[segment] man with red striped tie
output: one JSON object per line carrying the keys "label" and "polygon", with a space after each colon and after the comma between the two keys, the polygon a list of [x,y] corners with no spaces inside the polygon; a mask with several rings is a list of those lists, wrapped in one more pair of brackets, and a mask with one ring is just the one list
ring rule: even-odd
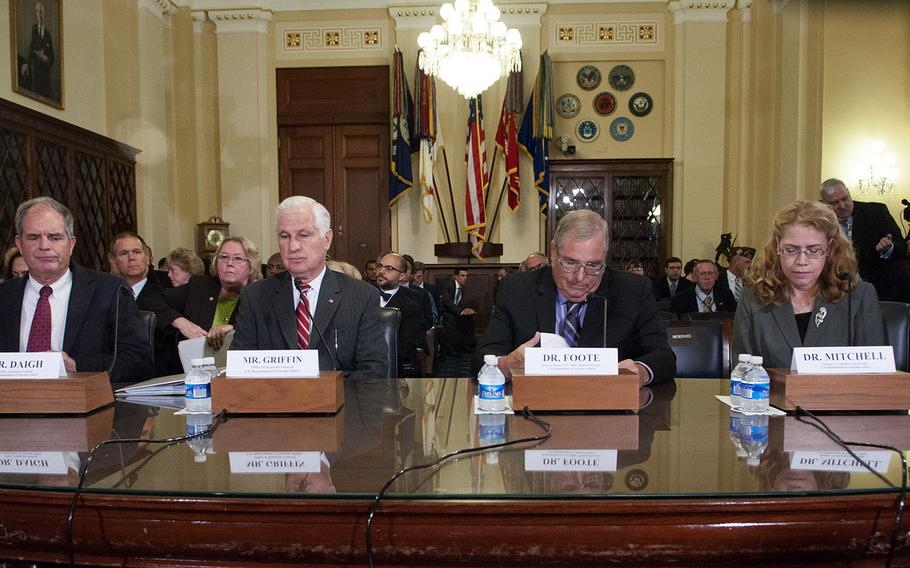
{"label": "man with red striped tie", "polygon": [[234,338],[230,350],[282,349],[318,349],[321,370],[342,370],[347,378],[376,378],[388,376],[388,349],[380,328],[379,292],[375,287],[337,272],[327,270],[325,256],[331,245],[333,236],[330,216],[325,207],[309,197],[293,196],[284,200],[275,211],[280,254],[286,271],[244,287],[238,306]]}

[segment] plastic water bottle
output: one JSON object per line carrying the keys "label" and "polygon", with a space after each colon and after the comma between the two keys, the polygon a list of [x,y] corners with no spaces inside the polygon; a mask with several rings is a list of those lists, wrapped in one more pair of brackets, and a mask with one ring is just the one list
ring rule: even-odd
{"label": "plastic water bottle", "polygon": [[763,360],[762,356],[752,356],[750,360],[751,367],[744,376],[742,384],[741,401],[741,409],[746,412],[764,412],[768,410],[769,406],[770,382],[769,376],[762,366]]}
{"label": "plastic water bottle", "polygon": [[500,411],[504,410],[506,406],[505,393],[505,377],[497,366],[499,358],[495,355],[484,355],[484,365],[481,369],[478,375],[479,391],[479,400],[478,409],[486,411]]}
{"label": "plastic water bottle", "polygon": [[741,397],[743,377],[751,367],[750,359],[752,355],[746,354],[740,354],[738,358],[738,363],[731,372],[730,379],[730,396],[731,406],[735,408],[740,407],[742,403]]}
{"label": "plastic water bottle", "polygon": [[[505,420],[506,418],[504,414],[482,414],[478,416],[478,426],[480,445],[488,445],[500,443],[505,440]],[[488,451],[485,455],[485,460],[487,464],[494,464],[498,463],[498,451]]]}
{"label": "plastic water bottle", "polygon": [[210,378],[213,378],[218,375],[218,370],[216,366],[215,359],[214,357],[204,357],[203,360],[203,366],[205,371],[209,373]]}
{"label": "plastic water bottle", "polygon": [[744,415],[739,412],[731,410],[729,420],[729,436],[731,441],[736,449],[736,454],[738,458],[743,458],[747,457],[747,453],[745,449],[742,441],[741,426],[741,422]]}
{"label": "plastic water bottle", "polygon": [[[212,436],[210,432],[188,440],[187,445],[194,451],[194,460],[197,462],[205,462],[207,459],[207,454],[212,452],[213,446]],[[210,431],[213,423],[213,416],[210,414],[188,414],[186,417],[186,431],[187,435],[195,435],[204,432]]]}
{"label": "plastic water bottle", "polygon": [[764,452],[768,445],[768,415],[742,415],[740,422],[740,436],[742,441],[743,447],[747,454],[747,464],[751,466],[756,466],[760,464],[760,457]]}
{"label": "plastic water bottle", "polygon": [[211,376],[204,368],[205,363],[203,359],[193,359],[191,362],[192,367],[191,372],[186,375],[185,380],[185,402],[187,410],[191,412],[211,412]]}

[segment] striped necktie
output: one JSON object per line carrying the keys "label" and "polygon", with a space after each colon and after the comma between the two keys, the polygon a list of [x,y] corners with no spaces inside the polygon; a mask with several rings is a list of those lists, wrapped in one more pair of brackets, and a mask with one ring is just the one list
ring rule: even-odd
{"label": "striped necktie", "polygon": [[297,306],[296,313],[297,331],[298,345],[300,349],[308,349],[312,320],[310,308],[307,296],[307,293],[311,288],[309,284],[303,284],[300,279],[295,279],[294,282],[300,293],[300,299]]}
{"label": "striped necktie", "polygon": [[580,332],[580,321],[579,316],[581,307],[583,302],[577,303],[565,302],[568,308],[561,325],[560,334],[571,348],[577,345]]}
{"label": "striped necktie", "polygon": [[702,304],[703,308],[702,312],[713,312],[712,305],[713,307],[713,299],[711,296],[707,296],[702,299]]}
{"label": "striped necktie", "polygon": [[742,290],[742,280],[740,277],[736,277],[734,282],[734,286],[733,293],[736,300],[738,302],[740,298]]}

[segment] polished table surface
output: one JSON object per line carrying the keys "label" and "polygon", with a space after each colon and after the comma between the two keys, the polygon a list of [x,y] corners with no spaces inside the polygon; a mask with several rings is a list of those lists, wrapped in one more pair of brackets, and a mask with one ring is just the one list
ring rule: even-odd
{"label": "polished table surface", "polygon": [[[598,565],[612,563],[698,565],[706,563],[831,563],[881,559],[887,551],[901,477],[901,461],[897,453],[879,449],[863,455],[879,472],[866,472],[817,428],[793,416],[773,417],[752,427],[757,434],[767,424],[767,447],[753,442],[751,465],[728,407],[714,398],[728,389],[726,381],[686,379],[642,391],[643,408],[637,413],[542,414],[553,430],[546,442],[457,457],[433,469],[410,472],[391,485],[379,509],[372,535],[379,565]],[[0,417],[0,559],[62,560],[66,511],[88,450],[104,439],[122,439],[125,443],[101,447],[90,464],[74,525],[77,561],[95,564],[320,564],[365,562],[364,527],[369,500],[402,467],[427,462],[454,450],[541,434],[541,427],[520,416],[475,416],[472,411],[473,382],[459,378],[346,383],[344,407],[333,416],[232,416],[217,424],[210,438],[167,444],[129,441],[136,438],[164,439],[185,435],[197,422],[165,404],[125,402],[79,417]],[[821,416],[844,440],[883,443],[903,451],[910,448],[910,417],[905,413]],[[906,541],[902,539],[895,565],[907,561]]]}

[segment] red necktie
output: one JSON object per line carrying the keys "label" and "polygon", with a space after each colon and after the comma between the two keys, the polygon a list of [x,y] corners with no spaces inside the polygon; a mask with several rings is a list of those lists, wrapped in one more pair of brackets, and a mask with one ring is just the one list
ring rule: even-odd
{"label": "red necktie", "polygon": [[298,303],[296,311],[298,344],[301,349],[307,349],[309,341],[312,318],[308,301],[307,294],[311,287],[307,284],[302,284],[302,280],[294,279],[295,285],[300,293],[300,299]]}
{"label": "red necktie", "polygon": [[27,352],[42,352],[51,350],[51,333],[52,325],[49,298],[53,291],[50,286],[44,285],[40,291],[40,297],[37,303],[33,319],[31,325],[27,347]]}

